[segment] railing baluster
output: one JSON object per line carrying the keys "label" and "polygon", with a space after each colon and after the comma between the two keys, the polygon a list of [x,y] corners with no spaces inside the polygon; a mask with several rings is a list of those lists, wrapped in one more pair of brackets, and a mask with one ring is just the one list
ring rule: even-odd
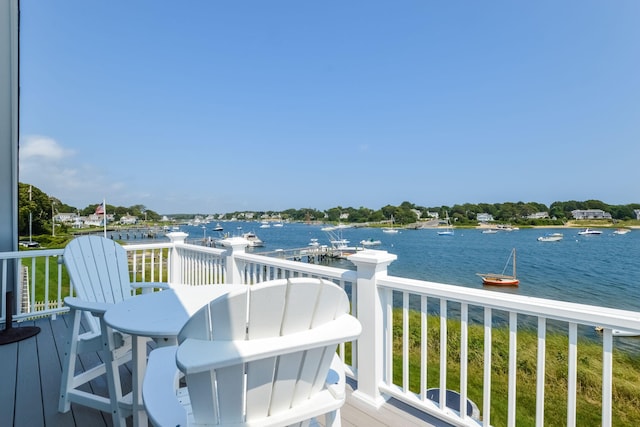
{"label": "railing baluster", "polygon": [[464,419],[472,414],[467,414],[467,395],[468,373],[468,304],[462,302],[461,307],[461,331],[460,354],[460,407],[461,417]]}
{"label": "railing baluster", "polygon": [[138,281],[137,278],[137,273],[138,269],[137,262],[137,252],[133,251],[132,252],[132,270],[133,270],[131,275],[132,277],[132,283],[136,283]]}
{"label": "railing baluster", "polygon": [[447,300],[441,297],[440,302],[440,363],[439,406],[442,411],[446,407],[447,371]]}
{"label": "railing baluster", "polygon": [[[33,257],[31,264],[32,264],[31,279],[29,289],[30,294],[29,297],[29,303],[30,307],[31,307],[35,306],[36,288],[35,290],[36,280],[36,271],[37,273],[36,264],[36,257]],[[18,301],[16,314],[22,314],[22,301]],[[16,295],[20,295],[17,292]],[[30,312],[30,308],[28,309]]]}
{"label": "railing baluster", "polygon": [[490,427],[491,409],[491,378],[492,356],[492,309],[489,307],[484,307],[484,360],[483,383],[483,409],[482,413],[483,425],[486,427]]}
{"label": "railing baluster", "polygon": [[[59,262],[56,263],[57,267],[57,296],[56,300],[57,304],[56,307],[62,307],[62,303],[63,299],[62,294],[62,264]],[[54,314],[53,317],[54,321],[56,318],[56,314]],[[70,291],[71,293],[71,289],[70,287]]]}
{"label": "railing baluster", "polygon": [[156,250],[152,249],[148,252],[150,252],[150,281],[153,282],[157,282],[156,277]]}
{"label": "railing baluster", "polygon": [[576,425],[576,406],[577,384],[576,382],[577,378],[577,324],[573,322],[569,322],[569,345],[568,368],[568,385],[567,408],[567,427],[573,427]]}
{"label": "railing baluster", "polygon": [[603,330],[603,363],[602,386],[602,427],[610,427],[612,424],[612,397],[613,359],[612,350],[613,352],[612,331],[609,327]]}
{"label": "railing baluster", "polygon": [[385,296],[384,301],[386,309],[385,318],[386,316],[386,340],[385,340],[387,351],[384,352],[385,356],[386,375],[385,382],[388,386],[393,384],[393,307],[393,290],[389,289],[385,289],[384,292]]}
{"label": "railing baluster", "polygon": [[516,391],[517,369],[517,312],[509,312],[509,350],[508,373],[508,418],[507,425],[513,427],[516,425]]}
{"label": "railing baluster", "polygon": [[403,292],[402,326],[402,374],[402,387],[404,392],[409,392],[409,295],[407,292]]}
{"label": "railing baluster", "polygon": [[141,280],[142,282],[146,282],[146,258],[147,252],[144,250],[142,250],[141,253],[141,273],[142,275]]}
{"label": "railing baluster", "polygon": [[546,318],[540,316],[538,319],[538,333],[537,364],[536,393],[536,427],[542,427],[544,424],[544,409],[545,377],[546,355]]}
{"label": "railing baluster", "polygon": [[428,340],[427,301],[427,297],[423,295],[421,297],[421,310],[420,314],[421,324],[421,336],[420,380],[420,400],[424,402],[426,399],[426,392],[428,385],[427,378],[428,368]]}
{"label": "railing baluster", "polygon": [[[50,257],[46,255],[45,260],[45,264],[44,293],[45,310],[49,309],[50,300],[49,302],[49,288],[50,282],[49,278],[50,268]],[[35,283],[34,286],[34,299],[32,305],[35,304]]]}

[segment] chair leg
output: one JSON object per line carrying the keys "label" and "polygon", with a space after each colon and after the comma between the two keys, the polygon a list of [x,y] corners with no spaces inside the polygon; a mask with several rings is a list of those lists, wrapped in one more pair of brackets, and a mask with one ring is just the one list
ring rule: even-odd
{"label": "chair leg", "polygon": [[64,413],[70,411],[70,402],[69,397],[70,387],[73,388],[73,380],[77,356],[78,340],[80,324],[82,313],[77,310],[72,310],[72,326],[66,340],[60,391],[60,395],[58,411]]}
{"label": "chair leg", "polygon": [[326,427],[339,427],[342,425],[341,424],[340,409],[330,412],[325,415],[325,423]]}
{"label": "chair leg", "polygon": [[125,418],[119,405],[122,400],[122,388],[120,379],[118,359],[114,356],[115,346],[113,330],[107,326],[102,317],[100,321],[101,325],[104,363],[106,369],[106,373],[111,412],[114,426],[126,426]]}

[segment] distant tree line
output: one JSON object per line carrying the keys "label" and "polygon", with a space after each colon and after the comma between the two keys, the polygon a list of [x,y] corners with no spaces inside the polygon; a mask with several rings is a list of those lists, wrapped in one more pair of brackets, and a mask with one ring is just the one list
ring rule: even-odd
{"label": "distant tree line", "polygon": [[[93,214],[100,203],[93,204],[81,209],[66,204],[55,197],[48,195],[35,186],[19,182],[18,201],[18,233],[24,236],[29,234],[29,226],[31,222],[31,234],[52,234],[52,217],[59,213],[76,213],[80,216],[87,216]],[[162,216],[142,205],[135,205],[128,207],[116,206],[107,204],[106,208],[107,214],[113,214],[116,222],[124,215],[130,215],[144,219],[146,214],[147,221],[160,221]],[[56,231],[66,232],[66,225],[56,223]]]}
{"label": "distant tree line", "polygon": [[[561,224],[572,218],[571,211],[578,209],[599,209],[611,214],[613,219],[621,221],[635,219],[633,209],[640,209],[640,204],[610,205],[598,200],[585,201],[557,201],[548,206],[534,202],[517,202],[466,204],[447,206],[422,206],[406,201],[397,206],[387,205],[377,210],[365,207],[358,208],[337,206],[324,211],[313,208],[288,209],[283,211],[252,211],[254,220],[264,216],[302,222],[306,221],[362,223],[381,223],[393,219],[397,225],[405,225],[427,220],[429,212],[438,214],[440,219],[449,216],[456,225],[476,225],[478,213],[491,214],[495,222],[528,225]],[[50,234],[52,230],[52,216],[58,213],[67,213],[74,212],[81,216],[87,216],[94,213],[99,203],[89,205],[81,209],[68,205],[56,198],[48,195],[36,187],[25,183],[19,183],[19,206],[18,228],[21,235],[29,234],[29,219],[31,215],[31,233],[36,234]],[[131,215],[152,222],[160,222],[163,216],[141,204],[126,207],[107,204],[107,214],[113,214],[116,222],[124,215]],[[246,210],[216,215],[222,219],[244,218]],[[527,219],[527,217],[538,212],[548,212],[550,219]],[[194,214],[173,214],[172,219],[192,219]]]}
{"label": "distant tree line", "polygon": [[[360,223],[376,223],[393,220],[398,224],[405,225],[428,220],[428,213],[436,213],[440,219],[450,216],[452,222],[461,225],[474,225],[478,222],[477,215],[481,213],[491,214],[495,222],[529,225],[552,224],[561,224],[572,218],[571,211],[578,209],[600,209],[611,214],[614,220],[628,220],[635,219],[634,209],[640,209],[640,204],[618,205],[610,205],[598,200],[578,201],[554,202],[548,207],[544,204],[533,202],[518,202],[466,204],[449,206],[439,206],[429,207],[418,205],[405,201],[398,206],[388,205],[376,210],[365,207],[356,208],[339,206],[323,211],[311,208],[291,209],[279,212],[275,211],[263,211],[255,212],[255,216],[280,217],[294,221],[316,221]],[[549,219],[528,219],[528,217],[539,212],[548,212]],[[224,219],[240,218],[245,212],[239,211],[225,214]],[[344,215],[348,219],[341,219]],[[421,213],[419,218],[417,212]]]}

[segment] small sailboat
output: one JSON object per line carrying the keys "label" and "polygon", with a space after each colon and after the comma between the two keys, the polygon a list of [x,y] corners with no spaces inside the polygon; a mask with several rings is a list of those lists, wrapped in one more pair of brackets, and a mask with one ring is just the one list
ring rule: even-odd
{"label": "small sailboat", "polygon": [[[519,280],[516,277],[516,249],[514,248],[511,252],[509,257],[501,274],[491,273],[477,273],[477,275],[481,277],[483,281],[483,285],[506,286],[516,286],[519,284]],[[508,266],[510,261],[512,261],[512,275],[506,275],[504,274]]]}
{"label": "small sailboat", "polygon": [[454,236],[455,233],[453,227],[451,226],[451,222],[448,215],[448,211],[445,220],[446,218],[446,229],[438,231],[437,232],[438,235],[443,236]]}
{"label": "small sailboat", "polygon": [[399,230],[396,228],[395,227],[395,222],[394,217],[395,216],[391,215],[390,222],[391,226],[390,227],[386,227],[382,229],[383,232],[389,234],[397,234]]}

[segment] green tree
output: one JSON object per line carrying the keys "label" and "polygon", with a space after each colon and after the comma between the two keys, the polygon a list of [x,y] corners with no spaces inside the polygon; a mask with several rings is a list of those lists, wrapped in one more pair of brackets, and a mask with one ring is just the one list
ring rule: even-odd
{"label": "green tree", "polygon": [[23,236],[50,233],[50,223],[52,215],[52,202],[49,196],[38,188],[29,184],[19,183],[18,194],[18,233]]}

